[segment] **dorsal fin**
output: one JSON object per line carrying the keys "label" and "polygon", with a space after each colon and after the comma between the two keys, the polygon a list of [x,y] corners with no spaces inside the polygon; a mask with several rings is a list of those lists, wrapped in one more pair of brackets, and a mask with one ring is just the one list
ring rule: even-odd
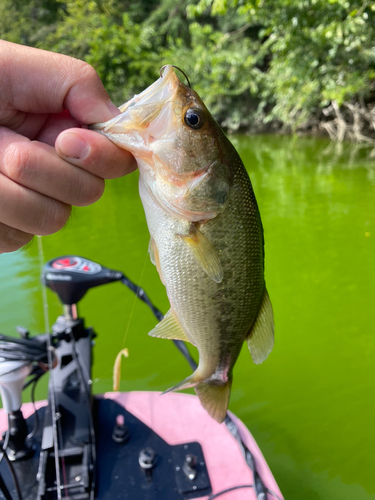
{"label": "dorsal fin", "polygon": [[254,324],[248,336],[247,341],[252,358],[255,364],[260,364],[267,358],[273,347],[274,343],[274,327],[273,312],[271,302],[267,290],[265,290],[261,306]]}

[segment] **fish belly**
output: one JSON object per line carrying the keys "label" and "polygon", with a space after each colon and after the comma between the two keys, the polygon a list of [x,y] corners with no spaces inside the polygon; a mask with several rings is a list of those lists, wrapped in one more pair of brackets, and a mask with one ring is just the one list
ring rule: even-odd
{"label": "fish belly", "polygon": [[202,379],[221,380],[226,382],[240,351],[243,343],[253,325],[258,313],[265,287],[264,282],[264,267],[263,232],[257,205],[247,173],[241,163],[235,171],[233,184],[225,210],[214,218],[200,225],[199,229],[211,243],[217,252],[223,268],[223,280],[219,283],[214,282],[202,268],[180,235],[188,235],[191,222],[172,217],[151,197],[140,176],[140,192],[150,233],[156,245],[162,277],[171,306],[187,337],[197,346],[199,353],[199,366],[197,371]]}

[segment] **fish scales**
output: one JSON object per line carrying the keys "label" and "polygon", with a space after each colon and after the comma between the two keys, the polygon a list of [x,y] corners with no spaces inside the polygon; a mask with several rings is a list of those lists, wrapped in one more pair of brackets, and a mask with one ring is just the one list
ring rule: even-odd
{"label": "fish scales", "polygon": [[[123,113],[107,123],[93,126],[122,147],[129,149],[136,157],[140,172],[140,193],[151,237],[150,254],[165,285],[171,309],[150,334],[157,337],[182,339],[196,345],[199,353],[199,366],[193,374],[176,386],[173,390],[194,386],[203,405],[214,419],[220,422],[224,420],[229,401],[233,367],[246,339],[255,364],[260,363],[267,357],[273,346],[273,315],[264,280],[264,246],[262,225],[256,200],[249,177],[242,162],[234,148],[213,119],[196,93],[181,83],[171,67],[167,67],[161,79],[152,86],[152,96],[148,89],[121,108]],[[147,109],[153,110],[147,122]],[[137,125],[135,117],[141,117]]]}

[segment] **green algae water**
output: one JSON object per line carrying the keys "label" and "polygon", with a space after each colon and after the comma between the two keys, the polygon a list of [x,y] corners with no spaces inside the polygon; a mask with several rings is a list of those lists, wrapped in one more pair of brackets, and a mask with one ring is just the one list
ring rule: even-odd
{"label": "green algae water", "polygon": [[[374,395],[375,333],[375,160],[369,150],[350,145],[336,146],[324,140],[266,136],[232,138],[249,172],[262,215],[266,245],[266,279],[275,314],[276,340],[274,350],[264,364],[255,367],[245,344],[235,368],[230,409],[241,418],[253,434],[265,456],[286,500],[375,500],[375,408]],[[112,368],[117,351],[126,346],[130,357],[123,361],[121,390],[164,390],[176,384],[192,372],[171,342],[146,336],[156,323],[149,309],[119,282],[90,290],[80,304],[80,312],[97,332],[93,370],[94,392],[112,390]],[[138,178],[136,173],[124,178],[108,182],[104,197],[93,206],[75,210],[67,227],[55,235],[43,238],[44,260],[66,254],[77,254],[122,271],[145,289],[154,303],[165,313],[169,307],[164,288],[147,254],[149,237],[137,186]],[[26,326],[35,334],[44,331],[42,296],[39,278],[38,246],[35,241],[30,247],[12,254],[0,256],[0,333],[14,335],[16,325]],[[52,322],[61,311],[57,298],[48,290],[49,315]],[[45,381],[37,388],[37,398],[45,398]]]}

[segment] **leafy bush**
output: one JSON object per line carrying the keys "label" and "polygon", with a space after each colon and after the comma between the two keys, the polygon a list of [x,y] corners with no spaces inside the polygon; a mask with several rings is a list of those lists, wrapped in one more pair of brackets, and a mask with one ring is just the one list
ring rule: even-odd
{"label": "leafy bush", "polygon": [[[182,67],[220,123],[229,130],[245,129],[255,131],[282,127],[287,130],[311,130],[324,123],[343,119],[348,127],[360,127],[362,134],[371,135],[375,126],[375,1],[352,2],[344,0],[202,0],[153,0],[149,1],[79,0],[3,0],[0,9],[0,36],[5,39],[67,54],[84,59],[96,68],[113,99],[119,104],[157,79],[160,66],[169,63]],[[361,109],[356,119],[353,109]]]}

